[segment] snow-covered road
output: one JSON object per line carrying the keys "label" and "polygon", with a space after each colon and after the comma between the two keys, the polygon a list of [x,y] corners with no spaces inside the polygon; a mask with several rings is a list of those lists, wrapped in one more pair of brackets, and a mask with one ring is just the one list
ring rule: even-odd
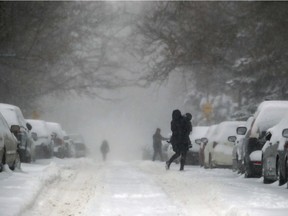
{"label": "snow-covered road", "polygon": [[186,166],[184,172],[179,171],[179,165],[172,164],[170,170],[166,171],[162,162],[140,161],[123,162],[119,161],[109,161],[105,163],[86,158],[78,159],[67,159],[61,160],[55,159],[38,161],[34,164],[23,164],[22,171],[14,172],[7,169],[0,174],[0,216],[88,216],[144,216],[149,215],[182,216],[199,215],[248,216],[287,215],[288,209],[288,191],[285,186],[280,187],[275,183],[271,185],[264,185],[261,179],[246,179],[227,169],[204,169],[197,166]]}

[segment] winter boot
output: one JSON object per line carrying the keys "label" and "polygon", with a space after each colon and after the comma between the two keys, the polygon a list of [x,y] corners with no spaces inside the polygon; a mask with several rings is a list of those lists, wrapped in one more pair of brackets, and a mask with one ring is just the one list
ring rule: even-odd
{"label": "winter boot", "polygon": [[180,171],[183,171],[184,170],[184,166],[185,162],[184,160],[180,160]]}
{"label": "winter boot", "polygon": [[169,170],[170,166],[171,163],[168,161],[166,161],[165,166],[166,170]]}

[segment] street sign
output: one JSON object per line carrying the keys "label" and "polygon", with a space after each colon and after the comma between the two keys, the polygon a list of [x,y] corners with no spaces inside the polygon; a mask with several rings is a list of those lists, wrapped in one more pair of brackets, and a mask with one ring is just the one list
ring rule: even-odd
{"label": "street sign", "polygon": [[202,110],[206,117],[207,114],[207,116],[211,114],[213,110],[212,104],[208,102],[204,104]]}
{"label": "street sign", "polygon": [[36,111],[33,111],[32,114],[32,118],[35,119],[39,119],[40,118],[40,114]]}

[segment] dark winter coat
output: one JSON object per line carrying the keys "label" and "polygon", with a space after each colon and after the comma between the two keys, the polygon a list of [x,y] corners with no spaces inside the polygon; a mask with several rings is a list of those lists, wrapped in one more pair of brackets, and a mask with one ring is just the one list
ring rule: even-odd
{"label": "dark winter coat", "polygon": [[107,154],[108,153],[110,149],[107,141],[105,141],[107,140],[103,141],[101,146],[100,149],[102,153],[103,154]]}
{"label": "dark winter coat", "polygon": [[172,135],[170,141],[172,145],[173,149],[173,151],[178,152],[179,152],[180,149],[179,149],[182,138],[182,124],[183,118],[180,111],[179,110],[175,110],[172,112],[172,116],[171,127]]}
{"label": "dark winter coat", "polygon": [[180,144],[179,149],[180,147],[180,151],[187,151],[189,150],[189,146],[191,146],[191,141],[189,137],[189,136],[192,131],[192,125],[190,119],[184,116],[182,119],[181,126],[182,135]]}
{"label": "dark winter coat", "polygon": [[162,142],[160,141],[165,140],[167,139],[163,137],[162,136],[159,131],[156,131],[154,135],[153,136],[153,148],[156,149],[161,149],[162,147]]}

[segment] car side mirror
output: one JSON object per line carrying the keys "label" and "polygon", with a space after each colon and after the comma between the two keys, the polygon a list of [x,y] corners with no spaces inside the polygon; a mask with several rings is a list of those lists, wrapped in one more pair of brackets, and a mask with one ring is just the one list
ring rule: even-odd
{"label": "car side mirror", "polygon": [[37,141],[38,140],[38,136],[37,133],[33,132],[32,131],[31,136],[34,141]]}
{"label": "car side mirror", "polygon": [[26,123],[26,126],[29,131],[32,129],[32,125],[28,123]]}
{"label": "car side mirror", "polygon": [[236,136],[229,136],[228,139],[228,141],[233,142],[237,141],[236,140]]}
{"label": "car side mirror", "polygon": [[201,139],[196,139],[195,142],[196,144],[200,145],[201,143]]}
{"label": "car side mirror", "polygon": [[247,131],[247,128],[242,126],[241,127],[237,127],[236,131],[237,135],[245,135]]}
{"label": "car side mirror", "polygon": [[202,143],[207,144],[208,143],[208,139],[204,137],[205,138],[201,138],[201,142],[204,142]]}
{"label": "car side mirror", "polygon": [[18,133],[20,130],[20,126],[18,125],[11,125],[10,131],[13,133]]}
{"label": "car side mirror", "polygon": [[272,136],[272,135],[269,131],[267,134],[266,132],[265,139],[266,141],[270,141],[270,140]]}
{"label": "car side mirror", "polygon": [[282,131],[282,135],[283,137],[288,138],[288,128],[287,128]]}

